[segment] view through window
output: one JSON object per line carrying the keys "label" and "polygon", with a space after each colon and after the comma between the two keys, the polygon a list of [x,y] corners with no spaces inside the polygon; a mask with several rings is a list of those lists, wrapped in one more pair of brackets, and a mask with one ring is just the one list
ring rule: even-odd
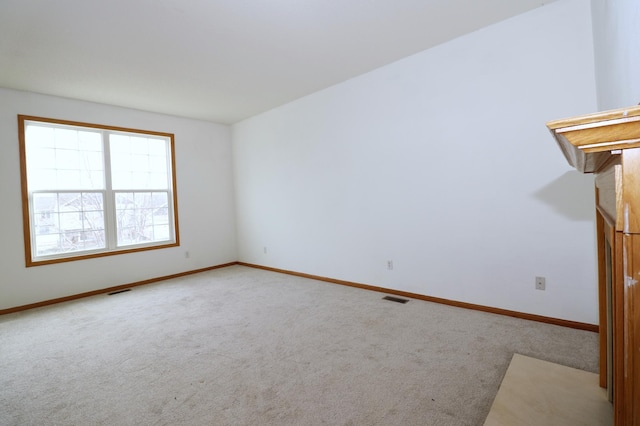
{"label": "view through window", "polygon": [[174,246],[178,244],[173,135],[168,134],[25,116],[19,116],[20,142],[23,189],[23,213],[25,225],[26,257],[28,266],[124,252]]}

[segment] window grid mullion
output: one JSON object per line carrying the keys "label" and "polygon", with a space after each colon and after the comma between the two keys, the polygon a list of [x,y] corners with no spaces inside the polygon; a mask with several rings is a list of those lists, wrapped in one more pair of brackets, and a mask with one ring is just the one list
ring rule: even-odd
{"label": "window grid mullion", "polygon": [[112,188],[110,144],[109,138],[110,132],[106,130],[102,132],[103,139],[103,143],[105,178],[105,188],[106,192],[105,203],[105,231],[108,249],[113,251],[117,246],[117,228],[115,206],[115,193]]}

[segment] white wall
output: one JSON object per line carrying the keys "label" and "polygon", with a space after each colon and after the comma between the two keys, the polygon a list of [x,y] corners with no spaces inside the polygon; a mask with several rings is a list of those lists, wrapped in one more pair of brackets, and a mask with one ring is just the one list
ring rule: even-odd
{"label": "white wall", "polygon": [[[235,218],[231,164],[231,144],[229,127],[205,122],[16,91],[0,89],[0,234],[2,241],[0,248],[0,309],[4,309],[133,282],[235,261],[237,257],[235,241]],[[177,247],[29,268],[25,267],[22,225],[17,115],[22,114],[173,133],[175,138],[178,205],[181,246]],[[187,250],[191,253],[188,259],[183,254]]]}
{"label": "white wall", "polygon": [[596,65],[598,104],[600,110],[604,110],[627,107],[640,103],[640,2],[636,0],[592,0],[594,42]]}
{"label": "white wall", "polygon": [[[237,210],[239,260],[246,262],[483,305],[596,324],[597,312],[593,211],[593,179],[571,170],[544,125],[545,121],[594,111],[596,107],[592,38],[589,3],[578,0],[562,0],[389,65],[232,126]],[[534,290],[534,276],[546,276],[547,291]],[[393,260],[395,268],[387,271],[386,260]]]}

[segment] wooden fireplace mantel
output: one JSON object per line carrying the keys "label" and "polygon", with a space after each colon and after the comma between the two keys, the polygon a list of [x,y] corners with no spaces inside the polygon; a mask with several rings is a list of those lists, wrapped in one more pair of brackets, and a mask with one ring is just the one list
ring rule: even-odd
{"label": "wooden fireplace mantel", "polygon": [[614,407],[614,426],[640,426],[640,106],[619,109],[553,121],[547,124],[570,165],[584,173],[595,173],[597,242],[598,254],[598,276],[600,339],[600,386],[607,387]]}
{"label": "wooden fireplace mantel", "polygon": [[608,159],[613,155],[612,151],[640,147],[640,105],[635,107],[625,108],[552,121],[547,124],[558,143],[570,165],[579,171],[585,173],[597,172]]}

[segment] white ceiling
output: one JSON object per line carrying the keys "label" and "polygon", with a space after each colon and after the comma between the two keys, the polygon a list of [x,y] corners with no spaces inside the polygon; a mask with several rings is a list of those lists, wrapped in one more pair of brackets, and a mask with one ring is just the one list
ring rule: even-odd
{"label": "white ceiling", "polygon": [[77,0],[0,0],[0,87],[11,88],[224,123],[233,123],[491,24],[554,1],[552,0]]}

